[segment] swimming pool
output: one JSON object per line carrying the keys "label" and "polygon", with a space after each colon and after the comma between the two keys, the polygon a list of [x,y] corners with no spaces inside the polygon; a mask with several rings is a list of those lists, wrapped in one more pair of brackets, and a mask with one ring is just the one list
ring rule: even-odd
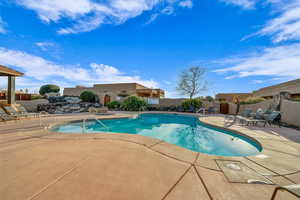
{"label": "swimming pool", "polygon": [[[90,120],[85,122],[85,133],[102,133],[104,134],[108,132],[133,134],[137,134],[154,138],[160,139],[168,143],[174,144],[193,151],[209,154],[224,156],[248,156],[257,154],[263,149],[258,143],[251,139],[233,132],[220,129],[206,125],[199,121],[197,117],[188,115],[166,114],[146,114],[141,114],[134,118],[107,119],[99,121],[95,120]],[[83,133],[83,122],[71,122],[73,123],[64,124],[53,127],[51,131],[66,133]]]}

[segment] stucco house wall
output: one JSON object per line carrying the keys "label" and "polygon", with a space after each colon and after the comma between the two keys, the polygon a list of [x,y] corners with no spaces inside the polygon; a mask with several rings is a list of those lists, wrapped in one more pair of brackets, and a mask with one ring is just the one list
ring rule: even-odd
{"label": "stucco house wall", "polygon": [[[121,101],[123,96],[129,96],[133,95],[136,96],[140,96],[139,91],[139,90],[144,89],[146,89],[149,93],[152,89],[146,87],[142,85],[135,83],[123,83],[117,84],[119,83],[115,84],[96,84],[92,87],[86,87],[78,86],[74,88],[65,88],[63,92],[64,96],[80,96],[81,93],[85,91],[91,91],[95,93],[99,98],[101,103],[104,103],[106,94],[110,97],[110,101],[114,101],[116,100]],[[158,89],[154,89],[152,90],[156,90]],[[161,92],[163,92],[162,89]]]}
{"label": "stucco house wall", "polygon": [[253,91],[253,96],[258,97],[269,97],[274,96],[280,93],[281,92],[288,92],[296,97],[298,94],[300,97],[300,79],[295,79],[297,80],[294,80],[279,84],[268,87],[262,88],[256,91]]}
{"label": "stucco house wall", "polygon": [[228,103],[229,105],[229,114],[232,115],[236,114],[237,105],[233,103]]}
{"label": "stucco house wall", "polygon": [[300,102],[291,101],[287,100],[282,100],[281,108],[282,118],[282,122],[293,125],[300,126]]}
{"label": "stucco house wall", "polygon": [[245,109],[249,109],[253,111],[254,112],[255,112],[260,108],[264,110],[265,110],[269,109],[270,105],[274,103],[274,100],[272,99],[268,100],[266,100],[262,102],[254,104],[244,104],[240,106],[240,113],[242,113]]}
{"label": "stucco house wall", "polygon": [[178,99],[174,98],[175,99],[169,98],[164,98],[159,100],[159,104],[156,106],[161,107],[177,106],[179,106],[183,103],[182,102],[186,100],[185,98],[176,98]]}

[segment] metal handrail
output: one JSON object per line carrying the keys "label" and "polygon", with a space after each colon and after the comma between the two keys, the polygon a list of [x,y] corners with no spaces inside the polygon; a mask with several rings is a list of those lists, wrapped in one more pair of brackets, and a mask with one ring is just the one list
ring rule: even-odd
{"label": "metal handrail", "polygon": [[[39,124],[41,128],[48,129],[50,126],[50,124],[47,124],[42,121],[42,117],[40,115],[39,117]],[[55,117],[55,121],[56,123],[56,119]]]}
{"label": "metal handrail", "polygon": [[107,131],[110,131],[110,128],[105,125],[102,121],[97,119],[98,118],[95,118],[96,122],[97,122],[103,126],[103,127],[107,129]]}
{"label": "metal handrail", "polygon": [[85,133],[86,131],[86,119],[83,119],[82,128],[82,133]]}
{"label": "metal handrail", "polygon": [[[50,123],[48,120],[48,123],[44,122],[43,123],[42,116],[40,115],[38,115],[39,121],[39,125],[41,128],[48,129],[51,127],[51,124],[52,122],[53,124],[53,120],[51,123],[51,120],[50,121]],[[57,120],[56,116],[52,116],[54,117],[49,118],[48,119],[52,119],[53,118],[54,120],[54,124],[55,122],[56,124]]]}

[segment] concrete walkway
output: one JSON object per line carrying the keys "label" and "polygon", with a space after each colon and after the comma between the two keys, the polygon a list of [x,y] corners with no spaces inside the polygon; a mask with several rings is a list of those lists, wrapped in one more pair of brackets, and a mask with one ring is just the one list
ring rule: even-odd
{"label": "concrete walkway", "polygon": [[[261,199],[269,199],[276,185],[300,184],[300,144],[291,141],[281,136],[272,128],[257,128],[253,130],[246,127],[230,126],[231,129],[256,139],[265,148],[259,155],[247,157],[225,157],[209,155],[195,152],[155,139],[138,135],[120,134],[65,134],[48,132],[40,127],[40,121],[36,119],[15,123],[0,124],[0,199],[6,200],[17,199],[73,199],[114,199],[131,200],[135,199],[160,200],[165,199],[169,200],[218,199],[222,200]],[[242,180],[246,176],[256,175],[270,180],[272,184],[252,184],[233,182],[227,177],[232,173],[223,169],[220,164],[224,161],[240,163],[247,168],[246,173],[239,173],[238,180]],[[96,116],[86,115],[48,117],[41,122],[46,125],[87,118],[92,118]],[[225,128],[222,116],[201,117],[204,123]],[[276,199],[298,199],[286,192],[279,192]],[[101,117],[129,117],[126,114]]]}

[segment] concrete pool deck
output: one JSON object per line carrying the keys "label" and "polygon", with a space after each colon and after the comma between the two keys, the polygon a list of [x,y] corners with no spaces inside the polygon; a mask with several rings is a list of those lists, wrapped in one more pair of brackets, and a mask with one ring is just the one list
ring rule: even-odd
{"label": "concrete pool deck", "polygon": [[[199,118],[205,123],[237,131],[255,139],[263,145],[263,150],[259,155],[246,157],[227,157],[208,155],[191,151],[156,139],[138,135],[118,134],[70,134],[52,133],[40,127],[39,119],[25,120],[18,122],[0,123],[0,199],[6,200],[17,199],[114,199],[130,200],[155,199],[159,200],[164,199],[170,200],[217,199],[239,200],[244,199],[270,199],[276,185],[283,185],[300,184],[300,144],[289,140],[282,136],[287,132],[294,132],[300,136],[300,132],[292,129],[272,127],[263,128],[257,127],[244,127],[236,125],[225,126],[223,116],[218,115]],[[94,117],[96,115],[82,114],[66,115],[54,117],[50,116],[42,120],[42,124],[47,125]],[[222,169],[220,163],[224,161],[236,162],[244,164],[248,169],[238,173]],[[252,184],[244,183],[248,178],[262,176],[274,184]],[[286,192],[279,192],[276,199],[299,199]],[[127,114],[114,114],[116,115],[98,116],[96,118],[121,117],[132,116]],[[231,174],[236,178],[237,182],[230,181]]]}

